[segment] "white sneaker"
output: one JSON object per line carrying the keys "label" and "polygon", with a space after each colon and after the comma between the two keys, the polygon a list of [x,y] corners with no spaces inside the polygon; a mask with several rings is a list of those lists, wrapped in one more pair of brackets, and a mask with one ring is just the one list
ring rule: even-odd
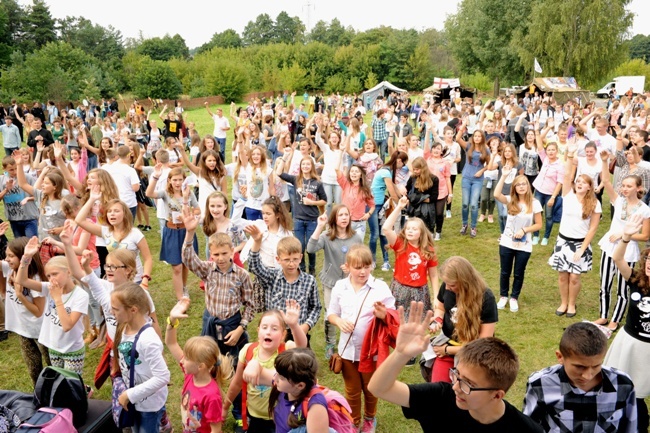
{"label": "white sneaker", "polygon": [[446,219],[450,219],[452,216],[451,212],[452,211],[448,210],[446,212]]}
{"label": "white sneaker", "polygon": [[544,246],[548,245],[548,238],[543,238],[541,241],[541,245]]}
{"label": "white sneaker", "polygon": [[384,263],[381,268],[382,271],[389,271],[391,268],[389,263],[388,262],[384,262]]}
{"label": "white sneaker", "polygon": [[539,238],[538,236],[534,236],[532,240],[532,245],[534,246],[539,244]]}
{"label": "white sneaker", "polygon": [[508,298],[506,297],[500,297],[500,298],[497,304],[497,308],[500,309],[504,309],[506,304],[507,304],[508,300]]}
{"label": "white sneaker", "polygon": [[434,239],[434,241],[440,241],[441,239],[441,235],[440,233],[436,233]]}
{"label": "white sneaker", "polygon": [[518,307],[518,303],[517,299],[513,298],[510,298],[509,303],[510,311],[513,312],[517,312],[519,308]]}

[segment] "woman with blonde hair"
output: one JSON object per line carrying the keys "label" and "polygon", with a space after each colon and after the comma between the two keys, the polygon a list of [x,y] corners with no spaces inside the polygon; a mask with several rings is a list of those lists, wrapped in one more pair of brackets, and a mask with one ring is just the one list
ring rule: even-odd
{"label": "woman with blonde hair", "polygon": [[493,294],[480,274],[467,259],[460,256],[453,256],[446,260],[441,269],[441,278],[443,282],[439,290],[434,306],[433,321],[430,328],[435,332],[442,331],[433,341],[433,349],[437,357],[433,365],[431,382],[450,382],[449,371],[454,365],[454,355],[458,353],[463,345],[478,339],[494,336],[495,326],[498,319],[497,305]]}

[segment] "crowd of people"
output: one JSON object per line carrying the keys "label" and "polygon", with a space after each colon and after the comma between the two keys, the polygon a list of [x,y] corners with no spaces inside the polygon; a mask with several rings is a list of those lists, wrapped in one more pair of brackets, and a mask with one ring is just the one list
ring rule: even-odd
{"label": "crowd of people", "polygon": [[[427,433],[447,426],[465,431],[647,431],[650,377],[643,363],[650,351],[649,250],[643,247],[650,237],[650,153],[646,96],[623,97],[604,109],[571,101],[561,104],[548,95],[503,96],[485,103],[455,95],[441,102],[411,100],[408,94],[381,96],[370,105],[350,95],[296,97],[295,93],[229,109],[204,107],[214,122],[213,134],[199,133],[178,102],[173,108],[135,101],[120,113],[117,101],[87,102],[60,110],[54,104],[1,108],[4,155],[0,187],[7,222],[0,224],[2,260],[0,342],[17,333],[27,372],[35,384],[44,365],[56,365],[83,375],[86,347],[102,349],[111,361],[97,366],[98,377],[136,376],[135,385],[115,398],[121,406],[136,405],[134,432],[170,432],[172,423],[181,421],[184,432],[219,432],[231,412],[238,432],[332,432],[331,400],[315,380],[319,365],[342,374],[350,428],[366,433],[376,430],[378,397],[400,405],[406,418],[416,419]],[[494,337],[499,310],[519,311],[527,264],[533,252],[545,255],[558,277],[558,316],[576,317],[582,274],[593,270],[593,240],[603,219],[604,197],[610,201],[611,224],[600,241],[600,318],[567,327],[557,350],[558,365],[530,375],[522,413],[503,399],[519,372],[518,358],[510,344]],[[499,223],[499,297],[488,286],[480,272],[465,257],[453,256],[439,262],[440,242],[450,231],[480,239],[480,224]],[[177,302],[168,315],[157,310],[149,291],[150,282],[170,276],[153,274],[154,255],[171,268],[171,291]],[[190,302],[202,305],[202,328],[182,346],[176,330],[187,316]],[[162,355],[165,345],[185,375],[182,389],[168,388],[170,373]],[[402,368],[419,361],[427,383],[407,385],[396,380]],[[317,356],[309,347],[313,328],[323,317],[325,352]],[[187,283],[190,271],[200,279],[205,299],[190,299]],[[454,183],[461,173],[461,215],[452,216]],[[159,253],[150,249],[145,233],[158,227],[161,239]],[[181,420],[171,420],[165,408],[180,396]],[[389,284],[372,275],[376,268],[393,273]],[[256,341],[249,341],[249,325],[260,315]],[[560,224],[554,246],[548,246],[556,222]],[[134,345],[138,362],[129,362]],[[617,336],[608,351],[607,337]],[[152,207],[158,222],[149,220]],[[611,292],[616,280],[616,303]]]}

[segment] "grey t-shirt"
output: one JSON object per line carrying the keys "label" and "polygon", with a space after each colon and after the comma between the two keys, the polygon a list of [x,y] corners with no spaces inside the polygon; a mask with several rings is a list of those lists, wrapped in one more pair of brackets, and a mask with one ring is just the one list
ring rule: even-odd
{"label": "grey t-shirt", "polygon": [[[35,200],[30,200],[23,206],[21,203],[23,199],[30,197],[18,184],[17,179],[14,178],[14,187],[5,195],[3,199],[5,210],[6,219],[9,221],[24,221],[38,219],[39,215]],[[11,177],[7,175],[0,175],[0,190],[4,190],[7,182]],[[26,174],[26,179],[29,184],[33,186],[36,180],[32,177]]]}

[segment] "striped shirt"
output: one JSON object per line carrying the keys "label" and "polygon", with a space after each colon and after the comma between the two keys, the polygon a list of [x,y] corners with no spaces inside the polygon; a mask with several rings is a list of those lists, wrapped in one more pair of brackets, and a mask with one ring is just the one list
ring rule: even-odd
{"label": "striped shirt", "polygon": [[321,305],[315,277],[307,273],[300,271],[297,279],[292,282],[288,282],[285,277],[282,268],[270,268],[265,266],[261,261],[259,253],[251,251],[249,258],[249,268],[250,272],[256,275],[264,290],[268,309],[277,309],[283,311],[286,309],[286,301],[290,299],[296,300],[300,307],[299,324],[308,324],[312,329],[318,321],[321,309]]}
{"label": "striped shirt", "polygon": [[222,272],[214,262],[200,260],[193,248],[192,243],[184,243],[182,253],[183,264],[205,282],[205,300],[206,308],[211,316],[221,319],[227,319],[235,315],[243,307],[242,319],[240,324],[244,327],[253,320],[254,314],[252,293],[253,289],[250,277],[246,270],[232,263],[227,272]]}

